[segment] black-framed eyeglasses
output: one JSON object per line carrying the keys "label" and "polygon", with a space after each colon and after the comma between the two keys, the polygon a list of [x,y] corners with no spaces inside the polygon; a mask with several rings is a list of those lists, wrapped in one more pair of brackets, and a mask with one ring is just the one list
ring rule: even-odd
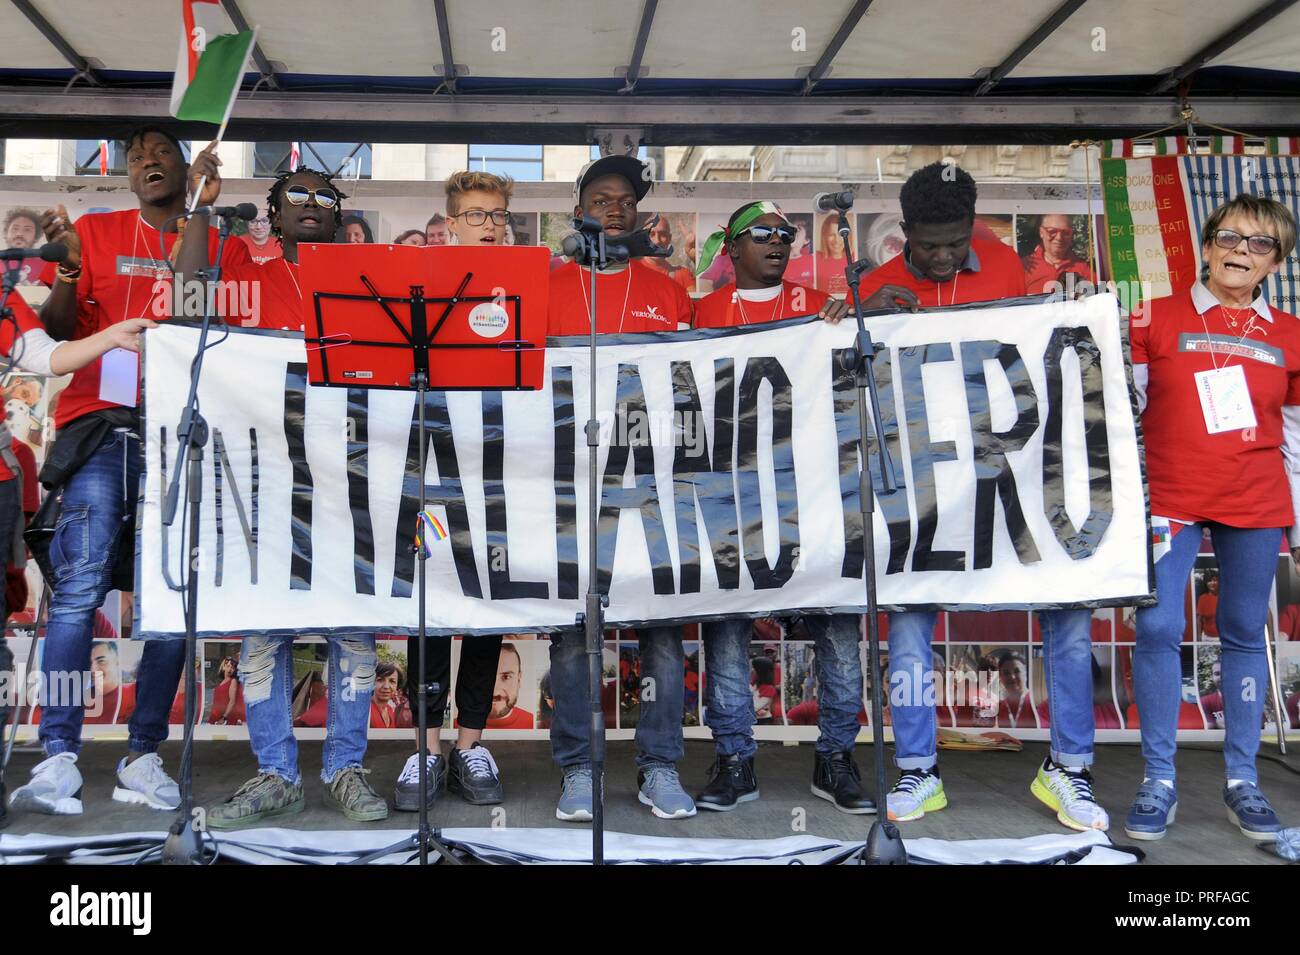
{"label": "black-framed eyeglasses", "polygon": [[1256,254],[1266,254],[1274,252],[1280,243],[1277,238],[1267,235],[1261,234],[1246,236],[1231,229],[1220,229],[1215,232],[1213,237],[1215,245],[1226,250],[1232,250],[1237,248],[1244,238],[1247,243],[1247,247],[1250,252]]}
{"label": "black-framed eyeglasses", "polygon": [[325,209],[332,209],[339,203],[339,194],[327,187],[312,190],[305,186],[296,185],[285,188],[284,195],[285,199],[293,205],[300,206],[305,205],[309,199],[314,199],[317,205]]}
{"label": "black-framed eyeglasses", "polygon": [[482,210],[469,210],[449,217],[453,218],[463,218],[466,223],[471,226],[482,226],[490,216],[493,225],[504,226],[510,222],[510,215],[507,211],[496,210],[489,212]]}
{"label": "black-framed eyeglasses", "polygon": [[797,234],[797,229],[787,226],[778,226],[774,227],[755,225],[743,231],[738,235],[744,235],[748,234],[752,241],[759,244],[769,244],[774,234],[783,245],[792,245]]}

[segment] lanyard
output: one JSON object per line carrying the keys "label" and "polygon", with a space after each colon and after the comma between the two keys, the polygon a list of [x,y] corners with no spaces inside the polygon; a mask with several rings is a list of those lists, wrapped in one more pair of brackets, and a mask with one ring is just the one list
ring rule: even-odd
{"label": "lanyard", "polygon": [[[624,302],[620,314],[618,332],[622,333],[632,281],[632,265],[630,261],[627,267],[628,276]],[[590,321],[591,307],[582,271],[579,269],[579,282],[588,318]]]}
{"label": "lanyard", "polygon": [[[734,301],[739,311],[742,320],[741,324],[746,325],[750,324],[744,306],[744,300],[738,288],[734,291]],[[784,283],[781,292],[776,300],[774,309],[768,321],[774,321],[778,319],[782,313],[782,309],[785,293]]]}
{"label": "lanyard", "polygon": [[[952,292],[949,305],[954,306],[957,293],[957,286],[960,274],[960,270],[954,273]],[[942,296],[942,286],[936,282],[936,305],[942,307],[941,294]]]}

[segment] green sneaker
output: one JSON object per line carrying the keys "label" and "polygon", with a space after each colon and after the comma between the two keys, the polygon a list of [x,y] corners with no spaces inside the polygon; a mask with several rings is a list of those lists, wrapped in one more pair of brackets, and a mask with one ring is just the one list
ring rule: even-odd
{"label": "green sneaker", "polygon": [[909,769],[902,772],[899,779],[887,796],[888,817],[891,821],[902,822],[918,820],[928,813],[940,811],[948,805],[941,778],[936,770]]}
{"label": "green sneaker", "polygon": [[228,801],[207,809],[206,824],[209,828],[220,830],[237,829],[255,825],[268,818],[302,812],[305,805],[302,787],[279,776],[260,772],[256,777],[244,783]]}
{"label": "green sneaker", "polygon": [[344,814],[349,819],[355,821],[375,821],[385,819],[389,814],[389,808],[385,800],[374,791],[366,778],[370,771],[359,767],[350,767],[339,772],[327,788],[327,796]]}

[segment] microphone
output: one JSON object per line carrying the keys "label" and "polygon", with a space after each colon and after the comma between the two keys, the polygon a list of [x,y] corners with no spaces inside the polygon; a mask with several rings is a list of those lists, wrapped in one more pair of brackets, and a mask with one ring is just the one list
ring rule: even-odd
{"label": "microphone", "polygon": [[660,219],[657,215],[640,230],[605,236],[602,223],[598,220],[582,214],[572,219],[573,231],[561,239],[561,251],[567,257],[581,265],[588,264],[592,258],[598,258],[603,251],[604,262],[622,262],[632,258],[653,257],[669,257],[673,251],[672,246],[657,246],[649,239],[649,232]]}
{"label": "microphone", "polygon": [[235,206],[201,206],[187,212],[177,218],[192,216],[197,214],[210,215],[226,218],[233,218],[250,221],[257,217],[257,207],[251,203],[241,203]]}
{"label": "microphone", "polygon": [[852,191],[842,191],[840,192],[826,192],[817,194],[814,198],[814,207],[817,212],[823,212],[847,211],[853,207],[855,195]]}
{"label": "microphone", "polygon": [[62,262],[67,258],[68,250],[64,243],[52,242],[44,245],[39,248],[15,248],[0,250],[0,261],[7,262],[15,262],[27,259],[40,259],[47,262]]}

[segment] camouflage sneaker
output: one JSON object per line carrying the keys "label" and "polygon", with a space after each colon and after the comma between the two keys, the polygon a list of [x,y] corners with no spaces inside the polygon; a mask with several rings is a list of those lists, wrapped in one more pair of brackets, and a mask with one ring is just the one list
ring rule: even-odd
{"label": "camouflage sneaker", "polygon": [[359,767],[350,767],[339,772],[327,788],[327,798],[339,808],[348,819],[355,821],[375,821],[387,818],[389,811],[386,801],[375,792],[366,778],[370,771]]}
{"label": "camouflage sneaker", "polygon": [[281,815],[295,814],[303,811],[305,803],[301,784],[291,782],[275,774],[261,773],[243,784],[229,800],[207,810],[206,826],[218,830],[237,829],[255,825],[265,819]]}

